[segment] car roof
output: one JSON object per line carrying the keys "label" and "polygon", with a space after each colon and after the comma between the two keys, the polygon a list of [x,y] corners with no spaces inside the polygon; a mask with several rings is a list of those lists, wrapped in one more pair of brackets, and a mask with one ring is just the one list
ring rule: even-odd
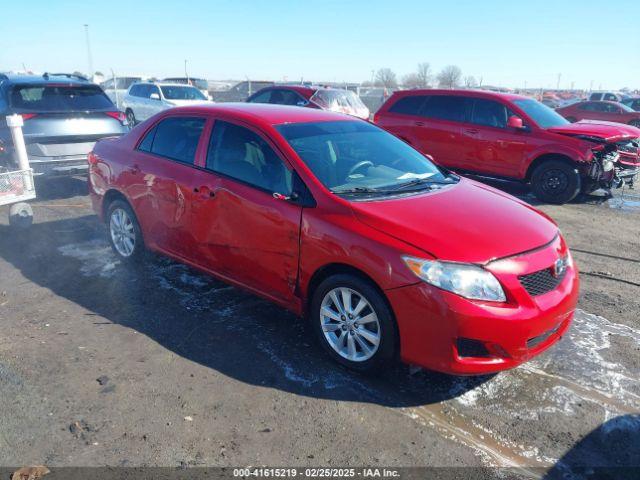
{"label": "car roof", "polygon": [[396,91],[392,94],[397,97],[416,95],[443,95],[466,96],[471,96],[481,98],[500,98],[506,100],[531,99],[531,97],[510,93],[497,92],[477,89],[415,89],[413,90],[404,90]]}
{"label": "car roof", "polygon": [[354,117],[344,114],[324,110],[272,104],[242,103],[233,103],[204,104],[181,107],[175,107],[167,111],[168,115],[189,113],[194,114],[222,114],[250,122],[265,123],[271,125],[278,125],[292,123],[326,122],[331,121],[362,121]]}
{"label": "car roof", "polygon": [[47,84],[54,83],[58,84],[63,83],[67,84],[90,85],[93,84],[86,79],[72,75],[60,74],[27,75],[21,74],[0,74],[0,82],[5,81],[14,84]]}

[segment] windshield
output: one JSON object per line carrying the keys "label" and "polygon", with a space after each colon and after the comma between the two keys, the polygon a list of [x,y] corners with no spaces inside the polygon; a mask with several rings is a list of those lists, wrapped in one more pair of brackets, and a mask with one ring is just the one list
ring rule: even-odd
{"label": "windshield", "polygon": [[208,84],[207,80],[194,78],[178,77],[176,78],[166,78],[165,81],[169,82],[195,86],[197,88],[201,90],[208,90]]}
{"label": "windshield", "polygon": [[423,184],[423,188],[429,184],[440,183],[451,183],[457,181],[455,177],[446,175],[424,156],[399,139],[379,128],[365,122],[357,121],[326,122],[287,124],[276,127],[279,131],[324,186],[336,193],[370,189],[387,190],[410,185]]}
{"label": "windshield", "polygon": [[564,118],[552,109],[537,101],[532,99],[518,99],[513,102],[524,111],[539,127],[546,128],[555,127],[571,123]]}
{"label": "windshield", "polygon": [[161,86],[162,93],[165,99],[170,100],[206,100],[206,97],[196,88],[189,86]]}
{"label": "windshield", "polygon": [[357,95],[353,92],[348,90],[326,89],[320,89],[309,99],[324,109],[345,113],[355,113],[367,108]]}
{"label": "windshield", "polygon": [[112,110],[116,108],[98,85],[20,85],[13,88],[10,97],[10,104],[14,109],[38,112],[52,112],[104,110]]}
{"label": "windshield", "polygon": [[618,104],[620,105],[623,110],[623,111],[628,112],[635,112],[631,107],[623,103]]}

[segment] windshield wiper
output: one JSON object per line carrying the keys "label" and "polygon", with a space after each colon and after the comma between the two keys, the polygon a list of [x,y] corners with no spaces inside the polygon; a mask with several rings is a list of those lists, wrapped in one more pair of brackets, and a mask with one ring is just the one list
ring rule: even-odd
{"label": "windshield wiper", "polygon": [[392,193],[388,190],[383,190],[375,188],[369,187],[358,186],[358,187],[339,189],[335,189],[331,190],[332,193],[337,194],[381,194]]}
{"label": "windshield wiper", "polygon": [[406,188],[423,185],[425,185],[429,188],[431,188],[435,185],[449,185],[455,183],[450,181],[437,181],[431,180],[424,178],[416,178],[409,181],[391,186],[392,190],[396,191],[397,190],[402,190]]}

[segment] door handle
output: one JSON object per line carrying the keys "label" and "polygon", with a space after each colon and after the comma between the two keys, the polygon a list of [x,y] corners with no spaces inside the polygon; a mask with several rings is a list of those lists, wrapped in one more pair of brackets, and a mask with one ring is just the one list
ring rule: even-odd
{"label": "door handle", "polygon": [[202,186],[200,187],[196,187],[193,189],[194,193],[198,193],[201,198],[211,198],[215,197],[215,192],[208,187],[206,186]]}
{"label": "door handle", "polygon": [[414,125],[417,126],[423,126],[425,125],[424,122],[420,121],[418,121],[414,122]]}
{"label": "door handle", "polygon": [[465,129],[465,133],[472,135],[478,134],[479,132],[479,130],[477,129]]}

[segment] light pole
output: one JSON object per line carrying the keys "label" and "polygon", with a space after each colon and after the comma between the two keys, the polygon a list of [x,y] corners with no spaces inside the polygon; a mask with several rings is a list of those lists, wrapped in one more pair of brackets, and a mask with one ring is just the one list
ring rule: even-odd
{"label": "light pole", "polygon": [[190,83],[189,81],[189,77],[187,71],[187,59],[185,59],[184,62],[184,70],[186,79],[188,84]]}
{"label": "light pole", "polygon": [[89,77],[92,81],[93,77],[93,65],[91,49],[90,43],[89,32],[89,26],[88,24],[84,24],[87,53],[88,61]]}

